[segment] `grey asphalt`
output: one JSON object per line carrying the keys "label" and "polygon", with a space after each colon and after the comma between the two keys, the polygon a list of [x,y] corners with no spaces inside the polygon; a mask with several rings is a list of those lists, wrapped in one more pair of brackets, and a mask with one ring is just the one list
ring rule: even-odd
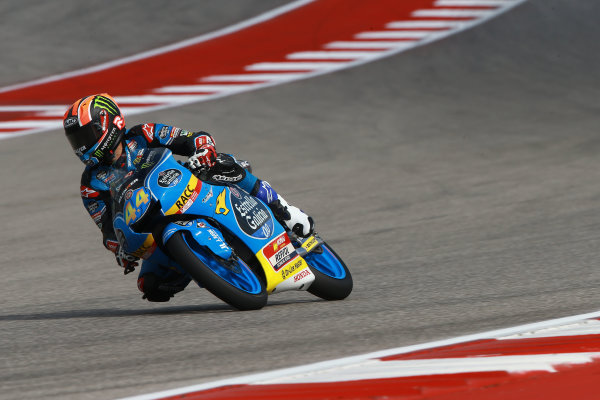
{"label": "grey asphalt", "polygon": [[[1,141],[0,258],[3,281],[0,292],[0,399],[105,399],[137,394],[248,373],[296,365],[598,310],[600,306],[598,252],[600,218],[599,53],[598,1],[531,0],[490,22],[427,46],[357,68],[255,92],[129,118],[129,125],[145,121],[164,121],[187,129],[204,129],[216,136],[218,149],[251,160],[257,173],[316,219],[319,230],[347,262],[355,279],[355,290],[346,301],[324,302],[304,292],[276,294],[262,311],[237,313],[210,295],[192,286],[166,305],[142,302],[132,274],[124,277],[112,256],[102,248],[99,233],[81,206],[77,187],[82,167],[59,131]],[[28,2],[7,2],[17,15],[56,21],[44,34],[52,45],[37,55],[21,49],[10,60],[26,59],[23,69],[12,61],[2,66],[2,82],[10,83],[85,64],[80,58],[47,66],[38,58],[70,53],[52,41],[66,36],[60,25],[68,17],[57,8],[29,9]],[[228,1],[226,7],[210,2],[211,15],[202,13],[202,5],[190,6],[212,29],[254,14],[258,4],[272,7],[283,2]],[[120,55],[204,32],[203,23],[166,35],[125,41]],[[9,19],[0,32],[20,28],[18,41],[43,46],[13,19]],[[131,7],[115,17],[114,25],[122,26],[135,16]],[[139,2],[147,7],[161,17],[159,2]],[[96,63],[112,58],[104,47]],[[72,45],[75,52],[88,45],[79,40]],[[166,30],[170,24],[155,24],[157,30]],[[191,10],[179,14],[189,22]]]}

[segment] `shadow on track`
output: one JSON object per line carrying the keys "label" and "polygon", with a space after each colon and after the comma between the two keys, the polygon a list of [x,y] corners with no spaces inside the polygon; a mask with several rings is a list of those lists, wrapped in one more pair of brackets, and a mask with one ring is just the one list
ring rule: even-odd
{"label": "shadow on track", "polygon": [[0,315],[0,321],[37,320],[54,320],[80,318],[108,318],[125,317],[149,315],[192,314],[201,313],[231,312],[236,310],[224,304],[222,305],[213,304],[215,305],[197,305],[169,307],[157,309],[98,309],[76,310],[71,310],[43,313],[18,314]]}
{"label": "shadow on track", "polygon": [[[172,306],[163,308],[141,309],[92,309],[70,310],[42,313],[28,313],[0,315],[0,321],[52,320],[70,319],[81,318],[113,318],[137,316],[169,315],[200,314],[230,312],[240,312],[225,304],[210,304],[208,305],[200,305]],[[321,302],[321,299],[311,299],[309,300],[279,301],[271,302],[265,307],[268,308],[284,306],[292,304]]]}

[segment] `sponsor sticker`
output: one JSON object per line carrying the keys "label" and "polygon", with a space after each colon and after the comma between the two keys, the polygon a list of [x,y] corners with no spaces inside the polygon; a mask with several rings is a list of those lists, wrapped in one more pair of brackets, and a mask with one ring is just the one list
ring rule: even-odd
{"label": "sponsor sticker", "polygon": [[152,142],[154,135],[154,124],[144,124],[142,127],[142,131],[148,142]]}
{"label": "sponsor sticker", "polygon": [[264,204],[258,201],[253,196],[240,194],[239,198],[234,194],[230,196],[230,201],[238,224],[241,230],[246,234],[254,238],[264,239],[269,237],[274,228],[274,224],[269,212]]}
{"label": "sponsor sticker", "polygon": [[205,203],[209,201],[213,196],[213,188],[214,187],[210,186],[210,189],[206,196],[203,198],[202,203]]}
{"label": "sponsor sticker", "polygon": [[159,132],[159,134],[158,135],[160,139],[166,139],[169,135],[170,137],[171,127],[167,126],[163,126]]}
{"label": "sponsor sticker", "polygon": [[294,276],[294,282],[297,282],[304,278],[309,276],[312,275],[311,271],[310,271],[307,269],[300,271],[299,273]]}
{"label": "sponsor sticker", "polygon": [[103,135],[104,133],[105,135],[108,131],[108,114],[106,110],[102,109],[99,114],[100,118],[100,122]]}
{"label": "sponsor sticker", "polygon": [[219,182],[231,182],[236,183],[242,180],[243,178],[243,174],[241,174],[234,176],[228,176],[217,174],[216,174],[212,176],[212,179]]}
{"label": "sponsor sticker", "polygon": [[262,249],[264,255],[273,267],[275,271],[279,271],[283,266],[296,256],[295,248],[293,246],[287,234],[283,233]]}
{"label": "sponsor sticker", "polygon": [[219,195],[217,198],[216,211],[215,209],[216,214],[221,214],[226,215],[231,211],[227,208],[225,198],[226,194],[226,190],[224,188],[223,190]]}
{"label": "sponsor sticker", "polygon": [[64,124],[64,128],[69,128],[73,126],[78,123],[78,118],[75,116],[74,116],[66,119],[65,118]]}
{"label": "sponsor sticker", "polygon": [[180,182],[182,178],[182,174],[179,170],[175,169],[168,169],[160,172],[157,181],[158,185],[165,188],[174,187]]}
{"label": "sponsor sticker", "polygon": [[297,262],[291,263],[290,262],[288,267],[282,269],[281,272],[282,277],[284,280],[293,274],[301,269],[303,264],[303,259],[297,256],[296,261]]}
{"label": "sponsor sticker", "polygon": [[87,198],[94,198],[99,196],[99,192],[98,192],[95,190],[84,185],[81,185],[80,190],[81,196]]}
{"label": "sponsor sticker", "polygon": [[178,214],[184,213],[194,202],[197,198],[202,186],[202,182],[193,177],[187,184],[186,187],[173,206],[167,211],[166,215],[169,215],[177,213]]}

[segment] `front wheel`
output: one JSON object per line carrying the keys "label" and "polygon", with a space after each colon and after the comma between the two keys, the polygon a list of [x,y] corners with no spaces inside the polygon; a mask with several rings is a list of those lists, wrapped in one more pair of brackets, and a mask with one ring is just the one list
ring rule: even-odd
{"label": "front wheel", "polygon": [[307,290],[312,294],[326,300],[341,300],[347,297],[351,293],[353,286],[353,282],[352,277],[347,267],[340,257],[326,243],[322,243],[320,247],[305,255],[303,257],[308,264],[315,276],[315,280]]}
{"label": "front wheel", "polygon": [[233,260],[224,260],[217,257],[204,248],[198,245],[196,241],[183,231],[178,231],[167,241],[166,246],[172,258],[187,272],[191,275],[194,280],[217,297],[232,306],[240,310],[253,310],[263,308],[267,301],[267,293],[263,283],[242,260],[237,257]]}

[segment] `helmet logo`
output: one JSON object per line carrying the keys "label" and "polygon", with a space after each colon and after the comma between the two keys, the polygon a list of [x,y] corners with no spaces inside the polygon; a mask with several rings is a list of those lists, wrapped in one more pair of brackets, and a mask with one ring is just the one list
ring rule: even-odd
{"label": "helmet logo", "polygon": [[120,115],[116,115],[113,121],[113,124],[117,126],[120,130],[123,129],[124,125],[125,125],[124,120]]}
{"label": "helmet logo", "polygon": [[102,109],[99,114],[100,118],[102,133],[105,134],[108,132],[108,114],[106,110]]}
{"label": "helmet logo", "polygon": [[112,114],[116,115],[120,114],[118,108],[111,99],[108,98],[103,96],[96,96],[93,103],[93,107],[97,107],[105,110]]}
{"label": "helmet logo", "polygon": [[78,118],[75,116],[71,117],[70,117],[64,120],[64,128],[69,128],[73,126],[77,123],[78,123]]}

